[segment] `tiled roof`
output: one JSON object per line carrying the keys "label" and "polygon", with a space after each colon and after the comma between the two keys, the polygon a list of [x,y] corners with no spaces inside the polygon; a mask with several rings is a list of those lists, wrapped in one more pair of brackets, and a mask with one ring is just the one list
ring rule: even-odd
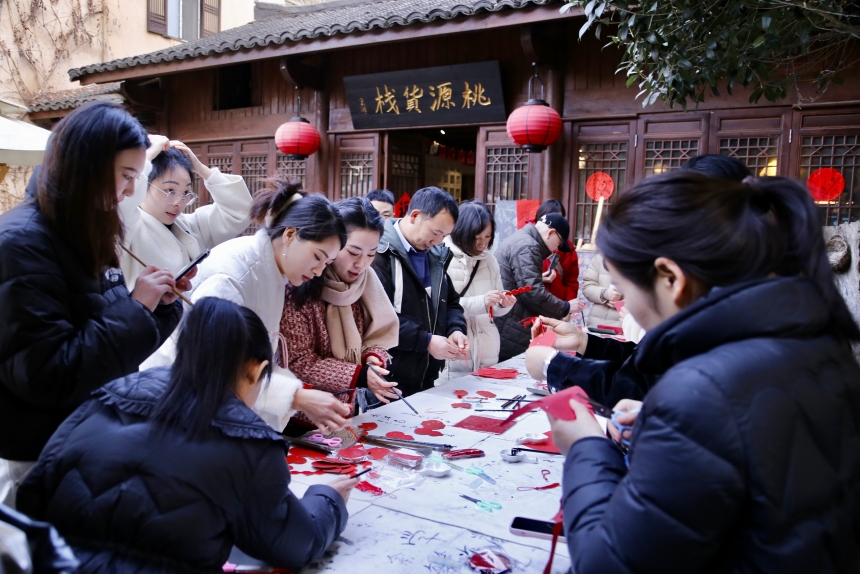
{"label": "tiled roof", "polygon": [[69,70],[70,80],[75,81],[88,74],[217,54],[342,34],[394,27],[474,15],[483,12],[493,12],[509,9],[518,9],[533,5],[544,5],[554,3],[560,0],[339,0],[332,2],[296,7],[267,6],[264,13],[278,15],[182,44],[150,53],[77,68]]}
{"label": "tiled roof", "polygon": [[122,101],[119,92],[121,81],[104,84],[97,84],[74,89],[43,93],[33,98],[28,104],[29,112],[37,112],[63,110],[77,107],[92,100],[103,100]]}

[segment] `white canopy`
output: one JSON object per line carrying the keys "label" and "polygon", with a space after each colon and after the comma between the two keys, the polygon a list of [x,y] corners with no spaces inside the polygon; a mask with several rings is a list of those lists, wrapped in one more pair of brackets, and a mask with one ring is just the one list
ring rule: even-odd
{"label": "white canopy", "polygon": [[40,165],[43,161],[46,145],[51,132],[29,123],[22,121],[0,116],[0,163],[17,166],[27,166]]}

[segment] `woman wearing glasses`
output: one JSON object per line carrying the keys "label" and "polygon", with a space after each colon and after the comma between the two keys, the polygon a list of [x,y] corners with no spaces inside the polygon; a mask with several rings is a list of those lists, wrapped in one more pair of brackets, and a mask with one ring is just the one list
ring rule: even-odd
{"label": "woman wearing glasses", "polygon": [[[247,228],[250,221],[249,214],[252,198],[242,176],[221,173],[218,168],[206,167],[188,147],[178,141],[169,141],[163,136],[150,136],[151,145],[147,150],[146,168],[135,186],[134,199],[119,205],[126,228],[125,246],[147,264],[171,271],[174,275],[196,258],[203,251],[235,237]],[[185,208],[195,203],[197,196],[193,189],[193,174],[198,175],[213,199],[213,204],[199,207],[192,213],[184,213]],[[143,267],[127,253],[123,252],[121,266],[129,286],[133,286]]]}

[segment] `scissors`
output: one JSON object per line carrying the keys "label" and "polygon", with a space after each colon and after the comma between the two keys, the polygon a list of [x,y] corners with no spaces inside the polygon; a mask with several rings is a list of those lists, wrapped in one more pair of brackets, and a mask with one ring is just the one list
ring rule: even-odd
{"label": "scissors", "polygon": [[327,440],[322,434],[316,433],[307,438],[312,442],[321,443],[334,448],[341,446],[342,442],[342,438],[336,437]]}
{"label": "scissors", "polygon": [[[585,396],[585,401],[593,408],[595,413],[601,416],[608,418],[610,423],[618,430],[621,436],[621,444],[625,447],[629,447],[631,444],[631,440],[624,437],[624,432],[633,430],[631,426],[623,425],[617,421],[617,416],[623,413],[617,412]],[[630,412],[639,412],[638,410]]]}
{"label": "scissors", "polygon": [[463,498],[467,500],[476,504],[480,510],[485,512],[490,513],[495,510],[501,510],[501,504],[497,502],[493,501],[484,501],[469,497],[465,495],[459,495]]}
{"label": "scissors", "polygon": [[466,473],[472,475],[477,476],[491,484],[495,485],[496,481],[483,472],[481,468],[476,466],[472,466],[465,470]]}

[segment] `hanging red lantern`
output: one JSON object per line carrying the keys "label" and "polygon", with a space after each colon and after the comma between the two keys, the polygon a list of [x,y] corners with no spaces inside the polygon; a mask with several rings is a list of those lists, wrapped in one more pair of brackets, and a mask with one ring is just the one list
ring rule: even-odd
{"label": "hanging red lantern", "polygon": [[313,154],[319,149],[321,141],[320,135],[317,129],[301,116],[301,99],[299,95],[297,106],[297,116],[282,124],[277,130],[275,136],[275,143],[279,150],[286,155],[288,160],[302,160]]}
{"label": "hanging red lantern", "polygon": [[314,153],[319,149],[321,140],[319,132],[306,119],[299,117],[294,117],[280,126],[275,135],[275,141],[278,148],[282,153],[286,154],[289,160],[301,160]]}
{"label": "hanging red lantern", "polygon": [[[535,71],[528,84],[528,99],[523,106],[515,110],[507,120],[507,133],[512,141],[529,153],[540,153],[558,140],[562,130],[562,121],[560,115],[543,98],[543,83],[537,75],[537,63],[534,64]],[[541,99],[532,98],[532,82],[536,79],[541,83]]]}

